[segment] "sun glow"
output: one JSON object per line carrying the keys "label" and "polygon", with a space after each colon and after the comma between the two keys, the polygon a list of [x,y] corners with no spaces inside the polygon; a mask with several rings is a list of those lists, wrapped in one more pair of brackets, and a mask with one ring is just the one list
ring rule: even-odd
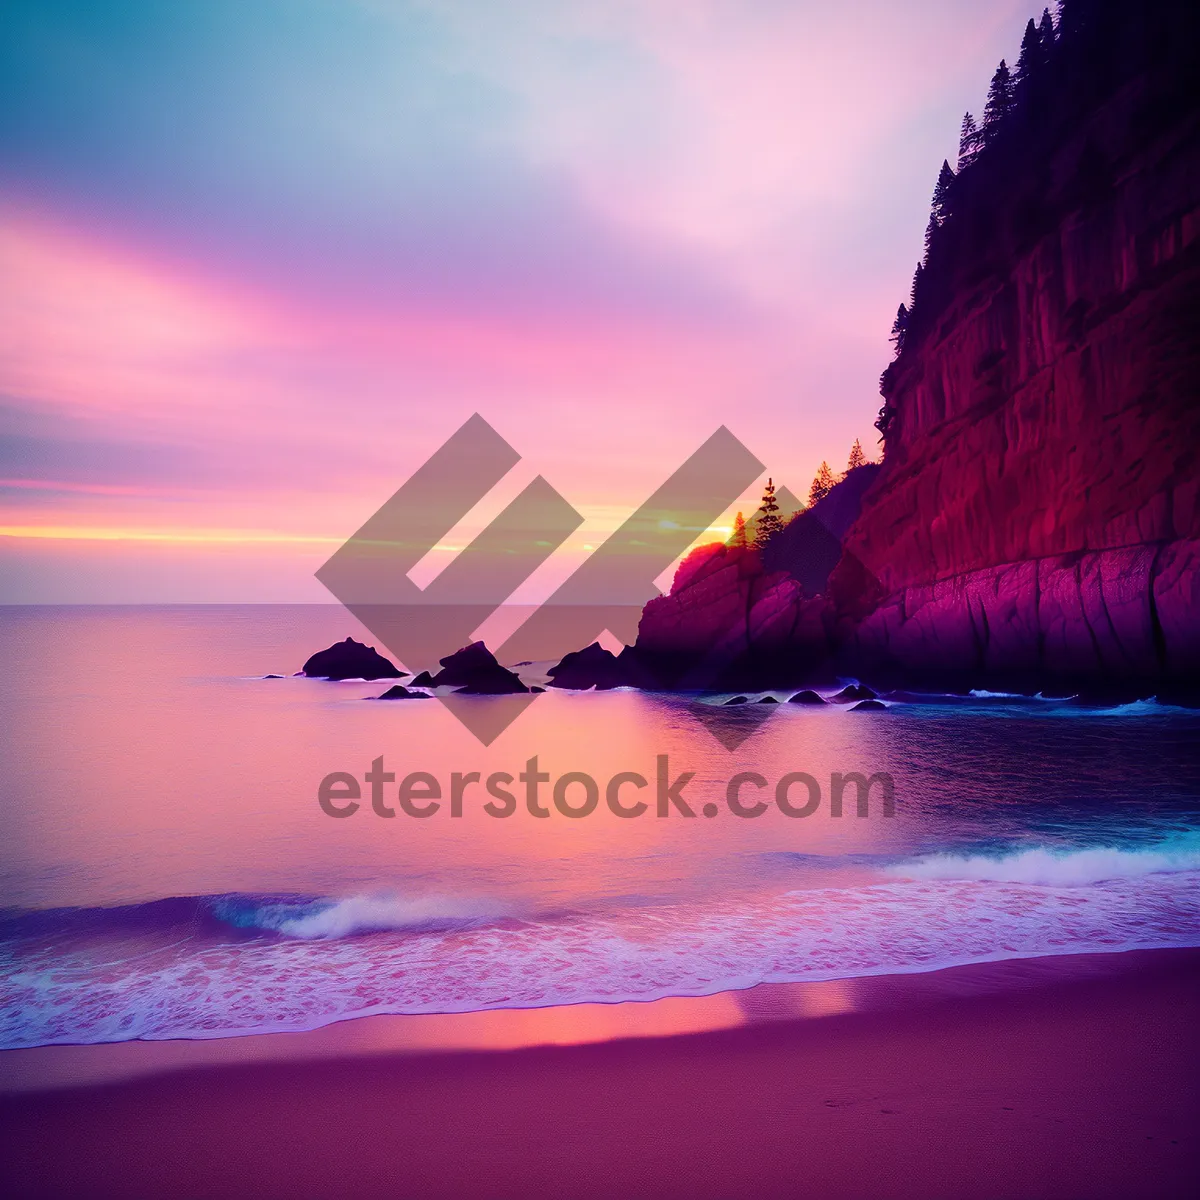
{"label": "sun glow", "polygon": [[38,539],[92,541],[117,541],[226,544],[274,543],[285,544],[339,544],[343,539],[333,536],[282,533],[278,531],[202,529],[160,529],[43,525],[0,526],[0,537],[20,539]]}

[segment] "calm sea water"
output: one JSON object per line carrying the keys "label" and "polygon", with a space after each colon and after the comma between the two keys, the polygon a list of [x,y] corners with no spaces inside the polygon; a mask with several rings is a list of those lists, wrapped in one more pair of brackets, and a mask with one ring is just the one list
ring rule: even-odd
{"label": "calm sea water", "polygon": [[[1200,945],[1200,714],[1147,702],[1110,709],[1020,697],[908,697],[881,713],[783,705],[733,753],[695,718],[696,699],[629,692],[544,694],[491,747],[483,747],[437,702],[370,703],[387,685],[293,678],[308,654],[348,635],[373,640],[339,607],[246,607],[0,609],[3,840],[0,844],[0,1046],[218,1036],[312,1027],[367,1013],[442,1012],[705,994],[757,984],[929,970],[964,962],[1143,947]],[[452,772],[518,775],[532,755],[552,778],[585,771],[603,787],[619,771],[645,776],[651,811],[636,819],[619,819],[602,802],[586,819],[534,818],[522,801],[506,820],[487,815],[480,786],[465,792],[462,816],[378,818],[366,803],[351,819],[331,819],[316,802],[320,779],[338,770],[362,777],[376,757],[397,777],[427,771],[448,794]],[[817,812],[797,820],[770,803],[761,817],[740,819],[725,804],[727,780],[742,771],[763,776],[768,803],[781,776],[805,771],[823,787]],[[868,815],[830,815],[830,774],[887,772],[895,783],[894,817],[873,797]],[[671,776],[693,772],[683,792],[696,817],[655,815],[655,775],[663,754]],[[732,708],[717,718],[734,724],[746,717]]]}

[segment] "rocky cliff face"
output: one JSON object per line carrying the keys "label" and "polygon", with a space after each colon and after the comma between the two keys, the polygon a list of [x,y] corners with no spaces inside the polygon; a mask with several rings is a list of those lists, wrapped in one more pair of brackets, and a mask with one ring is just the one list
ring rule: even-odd
{"label": "rocky cliff face", "polygon": [[764,549],[716,544],[699,547],[678,568],[669,594],[651,601],[643,611],[633,661],[659,685],[701,688],[721,683],[736,687],[783,685],[831,669],[833,613],[828,597],[830,575],[843,558],[842,542],[879,470],[874,464],[854,470],[820,504],[791,521]]}
{"label": "rocky cliff face", "polygon": [[[1114,682],[1153,686],[1200,682],[1200,107],[1192,6],[1163,2],[1149,15],[1106,6],[1075,42],[1056,47],[1059,93],[1042,92],[955,182],[958,206],[927,259],[924,284],[902,352],[883,377],[886,459],[834,523],[842,554],[817,602],[793,555],[709,548],[680,570],[671,595],[646,607],[636,649],[660,657],[705,653],[800,667],[830,654],[838,669],[863,676],[1045,686]],[[810,526],[827,509],[832,496],[804,517]]]}
{"label": "rocky cliff face", "polygon": [[783,683],[810,664],[795,661],[796,652],[825,644],[824,601],[805,598],[800,583],[785,572],[767,572],[758,549],[718,544],[702,547],[687,558],[678,570],[670,594],[651,601],[644,610],[635,649],[639,662],[648,666],[657,685],[696,689],[720,686],[750,686],[751,679],[765,686],[776,681]]}
{"label": "rocky cliff face", "polygon": [[[842,611],[856,619],[841,626],[859,662],[985,677],[1064,678],[1171,678],[1200,674],[1200,112],[1192,111],[1147,140],[1140,118],[1147,100],[1145,79],[1130,83],[1090,117],[1051,162],[1049,203],[1063,209],[1052,229],[1000,271],[959,292],[912,354],[903,354],[886,378],[885,396],[892,413],[885,465],[845,545],[880,581],[875,596],[864,597],[849,570],[834,580]],[[1067,203],[1072,178],[1099,159],[1109,179],[1100,194],[1078,208]]]}

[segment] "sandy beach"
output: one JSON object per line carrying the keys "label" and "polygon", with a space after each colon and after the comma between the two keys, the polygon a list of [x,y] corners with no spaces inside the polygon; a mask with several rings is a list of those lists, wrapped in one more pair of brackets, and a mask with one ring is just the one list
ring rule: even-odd
{"label": "sandy beach", "polygon": [[[965,968],[872,983],[856,1010],[814,1019],[773,1019],[707,1032],[494,1051],[394,1052],[196,1066],[83,1087],[30,1088],[27,1054],[22,1085],[0,1099],[0,1139],[6,1193],[21,1196],[602,1196],[1188,1196],[1200,1169],[1200,951],[1163,951]],[[94,1047],[115,1054],[137,1047]]]}

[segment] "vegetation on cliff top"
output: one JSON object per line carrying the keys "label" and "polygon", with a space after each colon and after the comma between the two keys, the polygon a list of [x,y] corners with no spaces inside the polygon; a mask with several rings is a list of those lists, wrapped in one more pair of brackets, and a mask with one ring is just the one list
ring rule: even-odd
{"label": "vegetation on cliff top", "polygon": [[1091,114],[1127,82],[1141,74],[1154,78],[1136,122],[1145,139],[1195,107],[1200,77],[1200,7],[1195,0],[1149,0],[1137,5],[1124,0],[1058,0],[1056,19],[1047,10],[1026,24],[1015,69],[1002,60],[992,78],[980,123],[968,112],[963,119],[956,169],[944,160],[935,183],[923,257],[916,268],[908,301],[900,305],[890,336],[897,355],[879,380],[885,402],[876,421],[884,445],[896,411],[891,395],[897,371],[923,341],[956,295],[992,275],[1003,274],[1017,257],[1053,229],[1069,211],[1100,202],[1111,190],[1117,166],[1092,140],[1084,141],[1064,181],[1052,179],[1052,161]]}
{"label": "vegetation on cliff top", "polygon": [[724,545],[736,549],[747,550],[752,548],[763,549],[778,534],[803,513],[830,495],[837,486],[862,467],[873,466],[866,457],[860,439],[856,439],[849,453],[847,467],[840,476],[836,476],[827,463],[823,460],[810,489],[808,504],[788,514],[782,514],[772,477],[768,479],[760,505],[748,523],[741,511],[736,514],[731,534]]}

